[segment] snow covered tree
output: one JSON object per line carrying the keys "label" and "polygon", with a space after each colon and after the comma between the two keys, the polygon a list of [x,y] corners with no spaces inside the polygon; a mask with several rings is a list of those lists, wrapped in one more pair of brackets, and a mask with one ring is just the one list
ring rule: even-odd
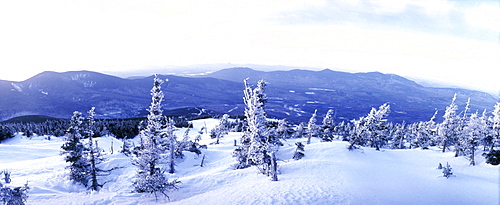
{"label": "snow covered tree", "polygon": [[8,184],[11,182],[11,172],[7,170],[3,170],[5,171],[0,172],[0,174],[3,174],[4,176],[3,178],[5,183]]}
{"label": "snow covered tree", "polygon": [[311,142],[311,138],[316,136],[317,134],[317,130],[316,119],[317,111],[316,109],[309,120],[307,127],[307,133],[308,137],[307,144],[310,144]]}
{"label": "snow covered tree", "polygon": [[24,186],[11,188],[9,187],[4,187],[0,182],[0,202],[4,205],[23,205],[26,203],[28,196],[28,191],[30,188],[27,183]]}
{"label": "snow covered tree", "polygon": [[86,149],[88,152],[88,159],[89,165],[88,180],[90,181],[89,188],[97,192],[101,186],[103,186],[99,183],[97,178],[103,171],[96,166],[100,164],[105,160],[102,154],[103,150],[98,146],[97,142],[92,139],[94,135],[94,125],[95,121],[94,119],[95,113],[95,109],[93,106],[88,112],[87,125],[87,129],[85,129],[85,133],[88,139],[88,143]]}
{"label": "snow covered tree", "polygon": [[292,137],[292,135],[294,132],[293,128],[291,127],[291,123],[286,119],[282,119],[278,121],[278,124],[275,130],[274,129],[275,135],[280,139],[287,139]]}
{"label": "snow covered tree", "polygon": [[490,151],[493,150],[494,150],[495,146],[500,143],[500,103],[497,103],[494,107],[494,111],[492,112],[493,116],[493,120],[492,121],[493,125],[492,126],[492,139]]}
{"label": "snow covered tree", "polygon": [[299,123],[296,127],[294,128],[295,132],[293,136],[295,138],[302,138],[307,134],[306,131],[306,126],[304,122]]}
{"label": "snow covered tree", "polygon": [[266,83],[262,80],[258,81],[256,89],[252,89],[247,82],[246,78],[244,82],[245,87],[244,94],[244,102],[246,106],[245,111],[245,115],[248,126],[241,139],[241,145],[233,152],[233,156],[237,158],[238,163],[236,168],[245,168],[256,164],[262,173],[272,177],[272,180],[277,179],[276,174],[277,167],[275,166],[276,161],[274,153],[278,151],[278,147],[280,143],[278,139],[271,136],[267,127],[267,121],[264,109],[265,104],[267,101],[267,97],[265,93],[265,89]]}
{"label": "snow covered tree", "polygon": [[471,161],[470,165],[475,166],[475,155],[480,143],[481,139],[485,136],[486,120],[484,115],[480,117],[476,112],[470,116],[470,119],[464,129],[465,135],[460,140],[459,146],[462,148],[460,148],[467,157]]}
{"label": "snow covered tree", "polygon": [[86,156],[86,150],[82,140],[83,127],[82,126],[84,118],[82,117],[82,113],[75,111],[70,121],[70,127],[68,128],[64,144],[61,147],[63,151],[60,154],[64,156],[64,160],[70,164],[66,167],[70,172],[70,180],[83,185],[87,187],[88,183],[89,162]]}
{"label": "snow covered tree", "polygon": [[404,122],[400,124],[399,123],[394,126],[390,131],[390,135],[392,140],[392,142],[389,146],[393,149],[403,149],[407,147],[405,147],[406,133],[406,128],[407,126],[405,122]]}
{"label": "snow covered tree", "polygon": [[452,176],[454,176],[451,170],[452,170],[451,166],[448,163],[448,161],[445,167],[443,167],[443,171],[442,172],[444,177],[448,178]]}
{"label": "snow covered tree", "polygon": [[372,147],[374,147],[378,150],[387,143],[388,139],[388,134],[389,130],[387,124],[387,117],[390,111],[390,105],[386,104],[382,104],[378,109],[373,108],[367,116],[362,117],[358,120],[353,120],[354,128],[352,135],[349,140],[350,144],[348,148],[350,150],[354,149],[356,145],[362,146],[366,144]]}
{"label": "snow covered tree", "polygon": [[175,173],[175,166],[176,164],[175,159],[177,155],[175,153],[176,148],[178,145],[177,138],[175,134],[174,135],[175,128],[174,123],[172,119],[167,119],[164,134],[163,132],[162,137],[165,141],[164,145],[167,149],[169,151],[167,156],[168,172],[168,173],[172,174]]}
{"label": "snow covered tree", "polygon": [[304,157],[305,156],[304,151],[305,153],[305,148],[304,148],[305,146],[300,142],[296,142],[295,145],[297,146],[295,151],[294,154],[293,159],[298,160]]}
{"label": "snow covered tree", "polygon": [[416,123],[415,131],[416,131],[414,140],[413,145],[414,145],[423,149],[427,149],[429,146],[433,145],[433,140],[437,127],[436,129],[436,124],[434,120],[438,112],[436,111],[429,121]]}
{"label": "snow covered tree", "polygon": [[[161,84],[164,82],[156,75],[155,75],[153,88],[151,89],[152,101],[148,110],[147,125],[140,131],[141,143],[139,150],[135,152],[135,156],[133,159],[133,164],[137,167],[136,180],[133,184],[134,186],[134,191],[140,193],[153,193],[156,197],[159,192],[168,198],[167,192],[177,188],[178,181],[176,180],[169,182],[159,164],[162,159],[162,154],[165,153],[165,147],[170,148],[169,161],[169,171],[174,172],[174,154],[175,144],[171,141],[176,139],[172,137],[173,133],[173,123],[169,120],[165,120],[162,114],[161,105],[164,95],[161,89]],[[167,132],[164,132],[163,128],[167,128]]]}
{"label": "snow covered tree", "polygon": [[442,152],[445,152],[448,147],[449,146],[454,145],[460,133],[460,119],[457,113],[456,113],[458,109],[457,105],[455,103],[456,97],[456,93],[452,99],[452,103],[446,108],[445,113],[443,116],[444,119],[442,123],[439,124],[438,129],[438,140],[440,144],[442,147]]}
{"label": "snow covered tree", "polygon": [[211,138],[215,138],[216,140],[215,144],[219,144],[220,138],[229,133],[230,126],[229,119],[228,121],[229,116],[228,114],[224,114],[219,120],[219,121],[218,125],[211,130],[210,134]]}
{"label": "snow covered tree", "polygon": [[366,119],[365,117],[361,117],[357,120],[352,120],[353,126],[346,141],[349,141],[349,144],[348,149],[351,150],[358,149],[360,145],[361,146],[364,146],[365,142],[364,136],[365,136],[368,131],[364,125]]}
{"label": "snow covered tree", "polygon": [[320,133],[321,140],[325,142],[328,142],[333,140],[335,132],[335,122],[333,117],[334,111],[331,109],[329,109],[323,119],[322,124],[319,131]]}

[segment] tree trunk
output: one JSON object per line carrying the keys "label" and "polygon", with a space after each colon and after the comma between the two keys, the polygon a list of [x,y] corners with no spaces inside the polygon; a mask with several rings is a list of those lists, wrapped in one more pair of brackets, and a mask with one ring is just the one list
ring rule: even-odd
{"label": "tree trunk", "polygon": [[278,181],[277,172],[277,165],[275,153],[276,152],[272,152],[271,155],[271,170],[272,168],[271,179],[273,181]]}
{"label": "tree trunk", "polygon": [[472,152],[471,155],[471,165],[474,166],[475,166],[475,147],[472,147],[471,152]]}
{"label": "tree trunk", "polygon": [[175,161],[174,163],[175,155],[175,151],[174,153],[175,146],[175,142],[176,141],[172,140],[170,142],[170,148],[169,165],[169,173],[171,174],[175,173]]}

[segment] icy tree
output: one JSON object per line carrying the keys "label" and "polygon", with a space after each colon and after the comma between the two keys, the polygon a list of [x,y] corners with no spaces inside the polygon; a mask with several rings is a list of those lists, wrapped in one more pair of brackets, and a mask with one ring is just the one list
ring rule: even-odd
{"label": "icy tree", "polygon": [[452,176],[454,176],[451,170],[452,170],[451,166],[448,163],[448,161],[445,167],[443,167],[443,171],[442,172],[444,177],[448,178]]}
{"label": "icy tree", "polygon": [[415,137],[413,143],[416,147],[419,147],[423,149],[426,149],[433,144],[433,140],[437,127],[436,129],[436,124],[434,120],[438,112],[436,111],[429,121],[416,123],[415,132]]}
{"label": "icy tree", "polygon": [[105,160],[102,154],[103,151],[98,145],[92,138],[94,135],[94,130],[93,132],[95,122],[94,118],[95,114],[95,108],[93,107],[88,111],[87,126],[85,133],[88,139],[88,143],[85,150],[88,150],[89,170],[88,176],[90,183],[90,189],[97,191],[102,185],[98,183],[97,175],[98,177],[103,171],[96,166],[100,164]]}
{"label": "icy tree", "polygon": [[[173,136],[172,124],[170,120],[166,121],[164,119],[161,108],[161,103],[164,97],[163,93],[161,90],[161,84],[164,82],[156,75],[155,75],[153,88],[151,89],[152,101],[148,110],[147,125],[140,132],[141,142],[141,148],[134,154],[136,155],[133,159],[133,164],[137,167],[136,180],[134,183],[134,191],[140,193],[153,193],[156,197],[158,192],[167,197],[166,192],[177,188],[178,181],[176,180],[169,182],[159,164],[162,158],[162,153],[165,153],[165,146],[169,147],[170,151],[169,157],[170,171],[173,171],[174,148],[175,144],[171,143],[173,142],[167,138]],[[167,133],[164,133],[163,128],[167,128]],[[167,140],[164,139],[164,138],[166,134]]]}
{"label": "icy tree", "polygon": [[244,82],[245,87],[244,94],[244,102],[246,106],[245,111],[245,115],[248,126],[241,139],[241,145],[233,152],[233,156],[237,158],[238,163],[237,168],[245,168],[253,165],[257,165],[262,173],[271,176],[272,180],[277,180],[276,173],[277,168],[275,165],[276,161],[274,152],[277,152],[280,144],[279,140],[271,136],[267,127],[267,121],[264,109],[265,104],[267,101],[267,97],[265,94],[265,89],[266,83],[262,80],[258,81],[256,89],[252,89],[247,82],[246,78]]}
{"label": "icy tree", "polygon": [[175,128],[173,120],[169,118],[166,122],[165,131],[162,136],[166,143],[165,144],[168,150],[169,151],[167,156],[168,172],[171,174],[175,173],[175,164],[176,166],[175,159],[176,157],[175,150],[178,145],[177,138],[175,134],[174,135]]}
{"label": "icy tree", "polygon": [[24,186],[12,188],[8,187],[4,187],[0,182],[0,202],[4,205],[23,205],[26,203],[28,196],[28,191],[30,188],[27,183]]}
{"label": "icy tree", "polygon": [[322,124],[319,131],[320,132],[321,140],[326,142],[331,141],[333,140],[335,132],[335,122],[333,117],[334,111],[331,109],[327,111],[327,113],[323,119]]}
{"label": "icy tree", "polygon": [[229,115],[225,114],[219,119],[219,122],[217,126],[212,129],[210,134],[211,136],[211,138],[215,138],[216,140],[215,144],[219,144],[220,138],[229,133],[230,125],[229,120],[228,122]]}
{"label": "icy tree", "polygon": [[289,121],[286,119],[282,119],[278,121],[278,124],[275,130],[274,131],[276,136],[280,139],[287,139],[291,137],[294,132]]}
{"label": "icy tree", "polygon": [[303,138],[306,134],[306,128],[305,128],[306,126],[304,122],[300,122],[302,123],[298,123],[300,124],[296,126],[294,130],[295,130],[294,137],[295,138]]}
{"label": "icy tree", "polygon": [[350,144],[348,148],[350,150],[354,149],[358,145],[362,146],[366,144],[372,147],[374,147],[378,150],[387,143],[388,139],[388,134],[387,117],[390,111],[390,105],[386,104],[382,104],[378,109],[373,108],[367,116],[362,117],[358,120],[353,120],[354,127],[353,132],[349,140]]}
{"label": "icy tree", "polygon": [[390,111],[390,105],[386,104],[382,104],[377,111],[377,109],[372,108],[371,112],[368,114],[366,123],[364,125],[370,134],[367,138],[371,146],[376,148],[376,150],[380,150],[380,148],[386,144],[387,140],[387,119],[386,119]]}
{"label": "icy tree", "polygon": [[89,172],[89,162],[86,156],[86,150],[84,145],[82,141],[82,136],[83,128],[82,126],[84,118],[82,117],[82,113],[75,111],[70,121],[70,127],[68,128],[64,144],[61,147],[63,151],[60,154],[64,156],[64,160],[70,164],[66,167],[70,172],[70,180],[83,185],[87,187],[88,183],[87,177]]}
{"label": "icy tree", "polygon": [[0,172],[0,174],[3,174],[4,176],[3,178],[5,183],[8,184],[11,182],[11,172],[7,170],[3,170],[5,171]]}
{"label": "icy tree", "polygon": [[307,127],[307,133],[308,137],[307,144],[310,144],[311,142],[311,138],[316,136],[317,134],[317,125],[315,124],[316,122],[316,115],[317,111],[316,109],[309,120]]}
{"label": "icy tree", "polygon": [[440,144],[443,148],[442,147],[442,152],[445,152],[448,147],[454,144],[455,144],[460,133],[460,118],[456,113],[458,109],[457,105],[455,103],[456,97],[456,93],[452,99],[452,103],[446,108],[445,113],[443,116],[444,119],[442,123],[439,124],[438,129],[438,140]]}
{"label": "icy tree", "polygon": [[481,139],[484,138],[486,130],[485,131],[486,125],[486,120],[484,115],[480,117],[476,112],[470,116],[470,119],[464,129],[464,137],[460,139],[460,143],[459,144],[460,148],[471,162],[470,165],[475,166],[475,155],[480,143]]}
{"label": "icy tree", "polygon": [[390,136],[392,136],[392,142],[389,146],[393,149],[402,149],[406,148],[404,144],[405,144],[406,136],[406,127],[407,127],[405,122],[401,123],[403,124],[396,124],[390,132]]}
{"label": "icy tree", "polygon": [[497,103],[494,107],[494,111],[492,112],[493,116],[493,121],[492,119],[493,124],[492,129],[492,139],[490,151],[494,150],[494,148],[499,142],[500,144],[500,103]]}
{"label": "icy tree", "polygon": [[295,151],[294,154],[293,159],[298,160],[304,157],[305,156],[304,151],[305,153],[305,148],[304,148],[305,146],[300,142],[296,142],[295,145],[297,146]]}
{"label": "icy tree", "polygon": [[361,146],[364,146],[365,142],[364,137],[368,131],[364,125],[366,119],[365,117],[361,117],[357,120],[352,120],[353,126],[350,133],[349,134],[348,138],[345,140],[349,141],[349,144],[348,149],[351,150],[358,149],[360,145]]}

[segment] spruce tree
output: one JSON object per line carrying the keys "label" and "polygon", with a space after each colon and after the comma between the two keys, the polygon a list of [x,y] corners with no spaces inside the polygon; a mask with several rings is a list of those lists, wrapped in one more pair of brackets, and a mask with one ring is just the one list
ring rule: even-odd
{"label": "spruce tree", "polygon": [[305,153],[305,145],[300,142],[296,142],[295,145],[297,146],[295,151],[294,154],[293,159],[298,160],[304,157],[305,156],[304,151]]}
{"label": "spruce tree", "polygon": [[100,164],[105,160],[102,154],[103,150],[98,146],[97,142],[92,139],[94,135],[94,126],[95,122],[94,118],[95,114],[95,108],[93,107],[88,111],[87,126],[85,133],[88,139],[88,144],[87,142],[86,150],[88,150],[89,167],[88,180],[90,181],[89,188],[97,192],[102,185],[99,183],[97,178],[103,171],[96,166]]}
{"label": "spruce tree", "polygon": [[0,203],[4,205],[24,205],[27,201],[28,195],[28,191],[30,188],[27,182],[24,186],[16,187],[10,187],[4,186],[1,182],[0,184]]}
{"label": "spruce tree", "polygon": [[277,152],[280,144],[279,139],[272,137],[267,127],[267,121],[264,109],[265,104],[267,101],[267,97],[265,93],[265,89],[266,83],[262,80],[258,81],[256,89],[252,89],[247,82],[248,78],[243,81],[245,86],[244,95],[244,102],[246,106],[245,111],[245,115],[248,126],[241,139],[241,145],[233,152],[233,156],[237,158],[238,163],[236,168],[245,168],[249,166],[256,165],[262,173],[271,176],[272,180],[277,180],[277,166],[275,156],[275,152]]}
{"label": "spruce tree", "polygon": [[375,148],[378,150],[387,143],[388,139],[388,133],[389,131],[386,118],[389,114],[390,110],[390,105],[386,104],[382,104],[378,109],[372,108],[370,112],[366,117],[362,117],[358,120],[353,120],[354,128],[351,135],[349,140],[350,144],[347,149],[352,150],[358,147],[355,145],[365,146],[363,145],[368,145]]}
{"label": "spruce tree", "polygon": [[460,122],[459,116],[457,114],[458,107],[455,103],[456,97],[457,95],[455,94],[452,100],[452,103],[446,108],[445,113],[443,116],[444,119],[442,123],[439,124],[438,131],[438,141],[439,143],[442,147],[442,152],[445,152],[447,148],[455,143],[459,134],[459,130]]}
{"label": "spruce tree", "polygon": [[[174,148],[171,142],[167,140],[164,140],[163,135],[169,135],[173,133],[164,133],[163,128],[171,128],[173,123],[169,120],[165,122],[161,108],[161,103],[164,97],[163,93],[161,90],[161,84],[164,82],[156,75],[155,75],[153,88],[151,89],[152,101],[148,110],[147,125],[140,130],[141,145],[138,151],[136,151],[133,160],[133,164],[137,167],[136,180],[134,183],[134,191],[140,193],[153,193],[156,197],[159,192],[168,198],[167,192],[177,188],[178,181],[174,180],[169,182],[163,171],[159,166],[162,158],[162,153],[165,153],[165,147],[170,148],[170,154],[169,159],[174,159]],[[174,171],[172,165],[169,171]],[[173,160],[170,161],[173,165]],[[172,131],[171,129],[166,132]]]}
{"label": "spruce tree", "polygon": [[316,121],[317,110],[316,109],[309,120],[307,127],[307,133],[308,135],[307,144],[310,144],[311,142],[311,138],[315,136],[316,136],[317,132],[317,128]]}
{"label": "spruce tree", "polygon": [[496,145],[500,143],[500,103],[497,103],[494,107],[494,111],[492,112],[493,116],[492,123],[492,137],[490,151],[493,151]]}
{"label": "spruce tree", "polygon": [[224,114],[219,120],[219,121],[218,125],[211,130],[210,134],[211,138],[215,138],[216,140],[215,144],[219,144],[220,142],[220,138],[229,133],[229,131],[230,125],[228,120],[229,116],[228,114]]}
{"label": "spruce tree", "polygon": [[475,166],[475,156],[477,149],[478,151],[479,144],[481,140],[485,135],[486,122],[483,115],[481,118],[476,112],[470,116],[468,123],[464,129],[464,136],[461,140],[459,144],[460,148],[471,162],[470,161],[470,165]]}
{"label": "spruce tree", "polygon": [[321,140],[325,142],[328,142],[333,140],[335,132],[335,122],[333,117],[334,111],[331,109],[329,109],[323,119],[322,124],[319,131],[321,136]]}
{"label": "spruce tree", "polygon": [[83,120],[82,113],[75,111],[70,121],[70,127],[68,128],[64,144],[61,147],[63,151],[60,154],[64,156],[64,160],[70,164],[66,167],[70,172],[70,180],[83,185],[87,187],[88,183],[89,163],[88,159],[86,157],[86,150],[84,145],[82,141],[83,125]]}
{"label": "spruce tree", "polygon": [[448,178],[452,176],[454,176],[452,171],[451,171],[452,169],[450,165],[449,166],[448,161],[445,167],[443,167],[443,171],[442,172],[444,177]]}

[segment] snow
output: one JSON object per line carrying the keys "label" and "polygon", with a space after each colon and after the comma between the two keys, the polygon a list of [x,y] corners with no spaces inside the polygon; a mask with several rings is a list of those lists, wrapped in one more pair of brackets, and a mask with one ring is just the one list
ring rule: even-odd
{"label": "snow", "polygon": [[322,88],[309,88],[309,90],[322,91],[334,92],[337,90],[332,89]]}
{"label": "snow", "polygon": [[[462,157],[455,158],[453,152],[441,153],[439,148],[403,150],[389,150],[375,151],[372,147],[349,152],[346,148],[347,143],[342,141],[322,142],[314,138],[311,144],[305,146],[305,157],[300,160],[292,160],[296,141],[306,142],[307,138],[286,140],[277,155],[279,159],[279,181],[273,182],[266,176],[259,174],[255,167],[239,170],[232,169],[236,161],[230,156],[234,148],[234,140],[240,137],[241,133],[231,132],[217,145],[209,143],[216,141],[204,133],[201,144],[207,144],[208,148],[203,150],[200,156],[186,152],[186,157],[178,161],[177,174],[167,174],[169,179],[178,179],[182,182],[179,190],[169,193],[170,200],[161,197],[157,202],[153,195],[132,193],[135,168],[127,157],[117,151],[121,149],[122,141],[111,137],[97,138],[99,144],[108,154],[103,168],[124,167],[99,180],[105,184],[100,192],[89,192],[84,188],[69,181],[65,168],[66,164],[59,155],[63,139],[54,137],[49,141],[46,136],[35,136],[30,139],[20,135],[0,143],[0,170],[7,169],[12,172],[12,183],[8,186],[22,186],[27,180],[30,186],[28,204],[163,204],[167,202],[174,205],[187,204],[321,204],[428,204],[499,204],[499,167],[486,164],[481,156],[477,156],[477,166],[469,166],[469,161]],[[194,128],[190,132],[191,139],[195,137],[205,124],[209,130],[218,124],[218,120],[211,119],[193,121]],[[436,169],[439,163],[445,164],[449,162],[455,177],[447,178],[442,177],[442,170]],[[180,139],[186,129],[178,129],[176,133]],[[204,166],[200,167],[203,154],[205,157]],[[114,154],[110,154],[112,143]]]}

